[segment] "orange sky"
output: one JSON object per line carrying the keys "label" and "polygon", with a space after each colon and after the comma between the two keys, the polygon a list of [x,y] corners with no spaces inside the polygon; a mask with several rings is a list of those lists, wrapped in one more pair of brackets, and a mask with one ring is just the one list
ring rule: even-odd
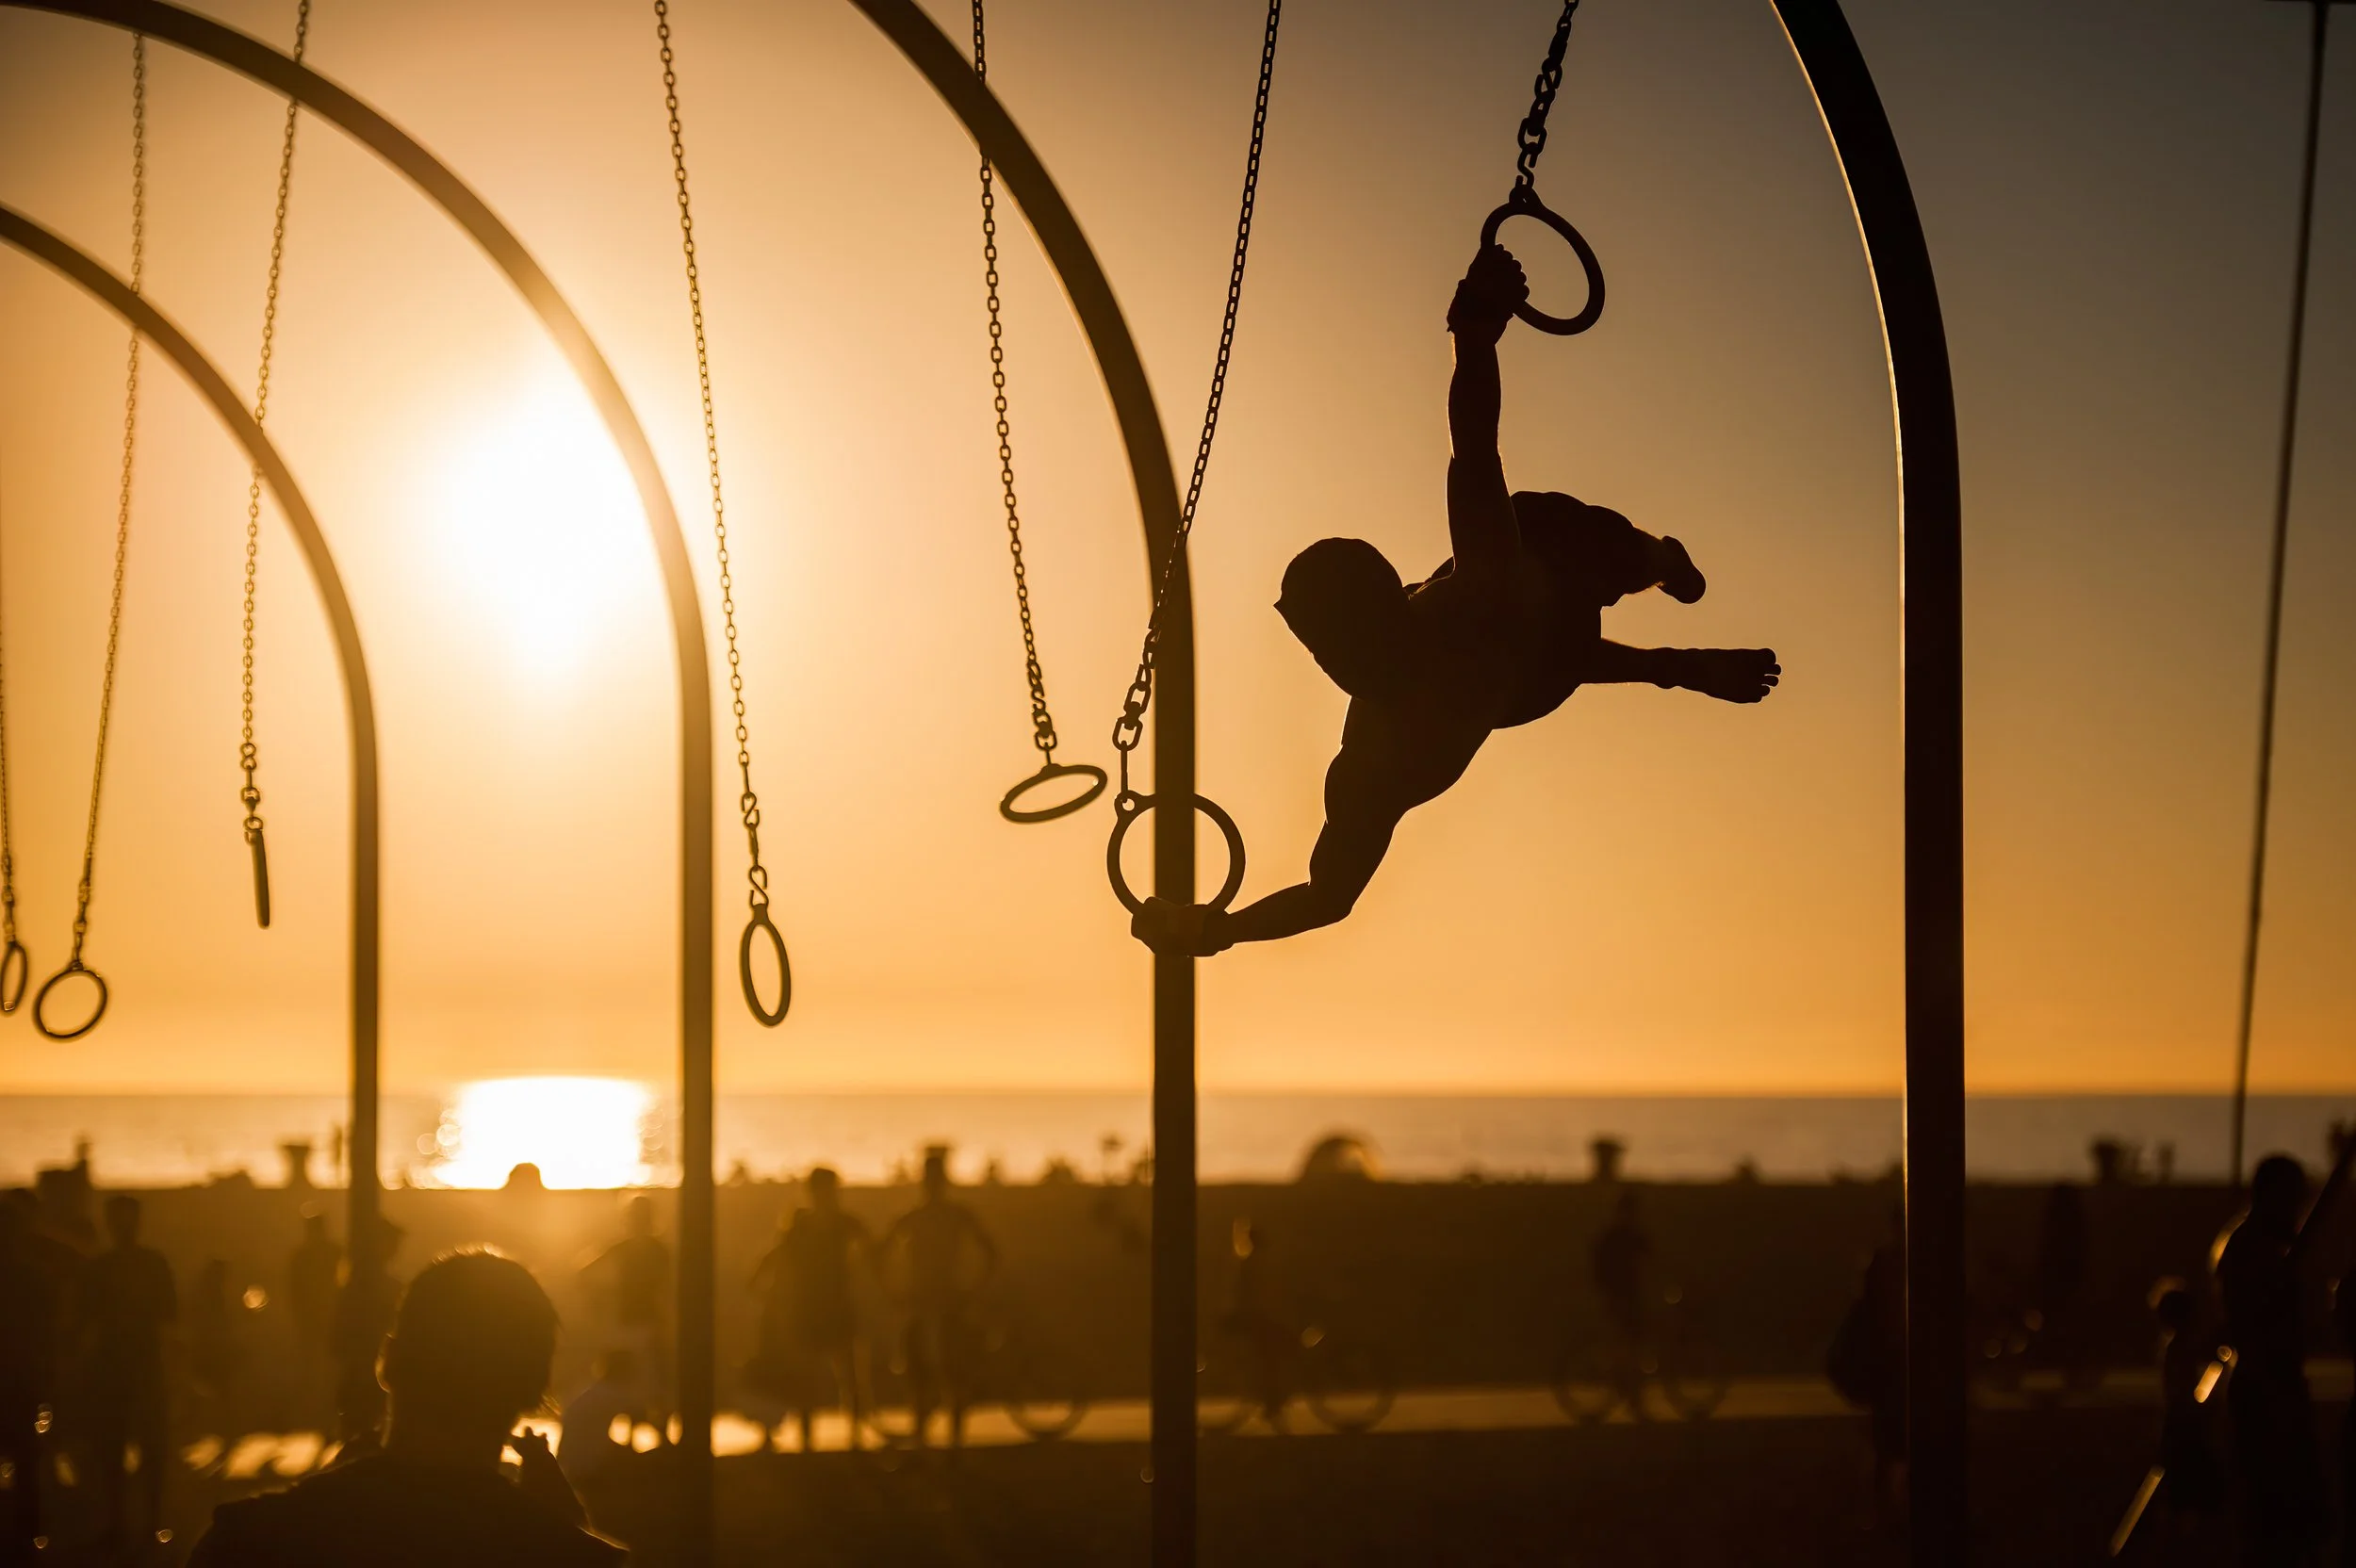
{"label": "orange sky", "polygon": [[[1612,278],[1595,333],[1508,339],[1505,461],[1517,484],[1564,488],[1685,538],[1711,574],[1702,606],[1624,605],[1607,619],[1626,641],[1774,645],[1785,688],[1761,709],[1645,689],[1585,693],[1549,722],[1498,737],[1456,791],[1413,818],[1346,927],[1203,965],[1204,1082],[1219,1086],[1884,1089],[1899,1074],[1895,477],[1877,328],[1855,229],[1811,105],[1763,0],[1595,0],[1583,12],[1541,186],[1595,240]],[[2230,1069],[2304,22],[2297,7],[1854,7],[1926,213],[1955,347],[1967,499],[1972,1077],[1981,1087],[2222,1087]],[[1137,1084],[1147,1074],[1144,957],[1102,885],[1098,815],[1020,831],[993,803],[1029,761],[990,427],[971,144],[898,56],[848,6],[684,0],[676,9],[726,449],[758,778],[799,987],[784,1030],[755,1029],[723,976],[723,1087]],[[675,1051],[669,633],[620,467],[525,310],[451,226],[368,155],[307,121],[296,176],[271,427],[321,515],[353,592],[381,706],[386,798],[385,1064],[389,1087],[572,1070],[666,1076]],[[1296,0],[1286,10],[1255,250],[1225,423],[1198,535],[1204,780],[1252,844],[1249,896],[1298,875],[1342,702],[1268,608],[1288,555],[1311,538],[1363,532],[1414,575],[1444,554],[1444,310],[1481,217],[1510,180],[1513,131],[1552,0],[1457,8]],[[91,958],[115,982],[107,1022],[86,1041],[52,1047],[0,1022],[0,1088],[334,1087],[344,1050],[345,776],[340,699],[316,600],[287,540],[265,533],[260,733],[280,923],[257,933],[249,916],[234,771],[243,471],[226,437],[169,370],[151,375]],[[694,523],[701,460],[650,20],[637,6],[318,0],[311,57],[452,162],[524,237],[597,334]],[[993,9],[991,81],[1034,139],[1104,258],[1155,382],[1175,448],[1190,450],[1225,264],[1260,8],[1002,1]],[[2288,608],[2276,841],[2256,1077],[2262,1087],[2356,1084],[2356,67],[2343,40],[2329,116]],[[69,285],[0,254],[0,562],[21,910],[38,966],[62,956],[104,628],[123,338]],[[1006,305],[1019,465],[1050,688],[1070,757],[1104,761],[1144,609],[1141,547],[1109,412],[1076,329],[1019,225],[1008,224]],[[151,295],[233,373],[251,377],[280,109],[259,90],[159,45],[152,54],[149,276]],[[0,11],[0,195],[118,265],[127,263],[128,42],[120,33]],[[722,931],[739,923],[741,845],[723,800]],[[283,46],[291,4],[211,8]],[[1562,282],[1562,258],[1532,245],[1542,293]]]}

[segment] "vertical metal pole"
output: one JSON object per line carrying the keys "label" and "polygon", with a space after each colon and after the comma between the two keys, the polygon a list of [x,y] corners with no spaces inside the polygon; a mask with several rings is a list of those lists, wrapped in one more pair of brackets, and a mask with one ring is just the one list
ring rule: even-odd
{"label": "vertical metal pole", "polygon": [[1912,1562],[1919,1568],[1955,1568],[1966,1560],[1966,1333],[1964,1318],[1964,1091],[1962,695],[1959,469],[1952,384],[1935,276],[1903,161],[1867,66],[1836,0],[1775,0],[1777,11],[1816,98],[1848,185],[1872,268],[1890,369],[1900,463],[1905,827],[1906,1157],[1908,1443]]}
{"label": "vertical metal pole", "polygon": [[[969,131],[1034,230],[1086,333],[1117,416],[1143,525],[1146,602],[1177,532],[1177,492],[1166,439],[1140,358],[1103,270],[1072,212],[1030,145],[963,55],[914,0],[851,0],[903,51]],[[1156,957],[1153,964],[1153,1160],[1150,1376],[1151,1410],[1151,1560],[1155,1568],[1191,1568],[1196,1553],[1196,1142],[1194,964],[1185,957]],[[1162,897],[1192,902],[1194,884],[1195,698],[1190,585],[1182,557],[1165,607],[1156,666],[1153,780],[1154,890]]]}
{"label": "vertical metal pole", "polygon": [[[1186,956],[1156,955],[1153,959],[1153,1029],[1152,1246],[1150,1380],[1152,1568],[1191,1568],[1197,1560],[1198,1228],[1195,960]],[[1155,699],[1162,705],[1154,729],[1154,887],[1159,897],[1188,905],[1195,899],[1195,714],[1189,562],[1180,559],[1162,622],[1165,657]]]}
{"label": "vertical metal pole", "polygon": [[2287,531],[2293,486],[2318,150],[2321,95],[2331,0],[2313,0],[2310,65],[2289,342],[2271,547],[2251,864],[2238,1017],[2236,1064],[2232,1111],[2230,1171],[2237,1189],[2244,1176],[2248,1089],[2267,848]]}
{"label": "vertical metal pole", "polygon": [[371,686],[352,609],[326,540],[282,456],[221,374],[168,318],[99,263],[24,215],[0,205],[0,239],[50,266],[103,302],[171,359],[218,415],[263,476],[306,561],[334,636],[346,703],[352,784],[352,854],[351,980],[352,1060],[348,1156],[348,1244],[355,1257],[368,1257],[380,1219],[381,1180],[378,1159],[378,1081],[380,919],[378,751]]}

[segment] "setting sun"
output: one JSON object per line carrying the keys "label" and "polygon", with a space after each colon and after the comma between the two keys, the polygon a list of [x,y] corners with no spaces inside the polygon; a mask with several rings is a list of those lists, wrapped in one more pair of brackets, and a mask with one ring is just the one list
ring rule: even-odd
{"label": "setting sun", "polygon": [[648,1086],[631,1080],[568,1076],[537,1076],[483,1081],[462,1086],[433,1139],[441,1152],[430,1173],[436,1184],[465,1188],[497,1188],[505,1184],[516,1165],[533,1164],[549,1188],[611,1188],[646,1184],[652,1173],[646,1156],[646,1124],[655,1102]]}
{"label": "setting sun", "polygon": [[526,382],[490,405],[466,411],[462,425],[447,433],[448,459],[426,479],[420,512],[433,521],[436,557],[459,564],[454,580],[502,629],[515,668],[537,678],[559,678],[578,665],[619,602],[634,593],[647,593],[655,576],[637,503],[626,468],[581,395],[566,382]]}

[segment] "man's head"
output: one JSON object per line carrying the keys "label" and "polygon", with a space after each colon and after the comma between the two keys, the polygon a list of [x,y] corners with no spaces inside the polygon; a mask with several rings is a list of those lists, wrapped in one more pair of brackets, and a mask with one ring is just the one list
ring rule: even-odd
{"label": "man's head", "polygon": [[821,1165],[813,1168],[808,1176],[808,1189],[814,1206],[823,1210],[831,1210],[839,1204],[840,1178],[838,1172],[830,1167]]}
{"label": "man's head", "polygon": [[652,1200],[642,1193],[629,1198],[624,1204],[626,1231],[629,1236],[635,1239],[652,1238],[656,1231],[656,1215]]}
{"label": "man's head", "polygon": [[1374,546],[1361,539],[1329,538],[1315,543],[1297,555],[1285,570],[1277,608],[1294,633],[1336,684],[1353,696],[1377,692],[1395,682],[1404,668],[1413,626],[1406,591],[1398,572]]}
{"label": "man's head", "polygon": [[945,1192],[949,1184],[947,1165],[948,1152],[947,1147],[936,1145],[927,1148],[924,1152],[922,1175],[923,1187],[928,1196],[938,1198]]}
{"label": "man's head", "polygon": [[140,1231],[141,1205],[139,1200],[126,1194],[118,1193],[108,1197],[104,1207],[105,1225],[116,1247],[129,1247],[137,1242]]}
{"label": "man's head", "polygon": [[2303,1166],[2293,1156],[2278,1152],[2261,1160],[2253,1171],[2250,1189],[2250,1217],[2265,1226],[2284,1232],[2295,1229],[2307,1196],[2307,1177]]}
{"label": "man's head", "polygon": [[558,1317],[546,1293],[523,1265],[490,1251],[468,1249],[442,1256],[418,1274],[403,1296],[393,1332],[384,1346],[379,1369],[396,1428],[403,1417],[495,1438],[509,1430],[518,1417],[538,1407],[546,1392],[555,1344]]}

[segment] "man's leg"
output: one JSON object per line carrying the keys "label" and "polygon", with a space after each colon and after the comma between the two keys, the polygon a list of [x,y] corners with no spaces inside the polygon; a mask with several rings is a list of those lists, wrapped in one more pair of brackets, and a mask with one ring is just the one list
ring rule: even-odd
{"label": "man's leg", "polygon": [[1780,667],[1772,649],[1644,649],[1599,640],[1587,652],[1579,675],[1582,684],[1617,683],[1649,683],[1664,688],[1684,688],[1730,702],[1754,703],[1762,700],[1779,682]]}
{"label": "man's leg", "polygon": [[1681,603],[1694,603],[1704,596],[1708,582],[1679,540],[1650,535],[1614,510],[1573,501],[1568,508],[1533,508],[1523,528],[1526,552],[1546,563],[1561,587],[1604,607],[1657,586]]}

